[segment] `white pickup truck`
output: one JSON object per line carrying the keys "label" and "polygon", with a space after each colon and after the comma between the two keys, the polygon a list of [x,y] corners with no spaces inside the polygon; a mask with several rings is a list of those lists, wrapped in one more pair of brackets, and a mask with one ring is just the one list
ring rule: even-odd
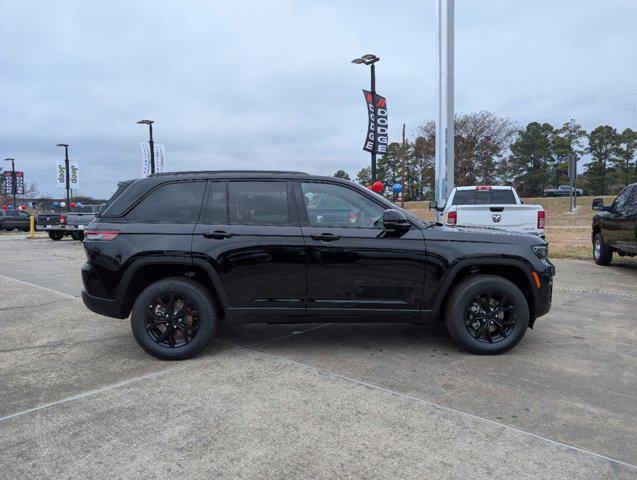
{"label": "white pickup truck", "polygon": [[468,186],[454,188],[444,206],[440,207],[434,201],[430,205],[431,209],[441,213],[441,223],[449,225],[468,226],[479,226],[496,228],[514,232],[532,234],[544,238],[545,212],[541,205],[528,205],[523,203],[513,187],[501,186]]}

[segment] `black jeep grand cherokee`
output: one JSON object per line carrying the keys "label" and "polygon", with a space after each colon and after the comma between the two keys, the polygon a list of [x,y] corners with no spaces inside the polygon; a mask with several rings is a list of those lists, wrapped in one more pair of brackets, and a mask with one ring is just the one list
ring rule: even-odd
{"label": "black jeep grand cherokee", "polygon": [[90,310],[106,316],[131,319],[132,331],[141,348],[162,359],[184,359],[199,352],[213,336],[219,322],[425,322],[443,318],[452,337],[461,347],[478,354],[499,354],[514,347],[538,318],[550,310],[554,266],[547,260],[547,242],[530,235],[507,233],[491,229],[448,227],[423,221],[363,187],[344,180],[290,172],[218,171],[159,174],[123,183],[85,233],[84,247],[89,261],[82,267],[84,287],[83,301]]}

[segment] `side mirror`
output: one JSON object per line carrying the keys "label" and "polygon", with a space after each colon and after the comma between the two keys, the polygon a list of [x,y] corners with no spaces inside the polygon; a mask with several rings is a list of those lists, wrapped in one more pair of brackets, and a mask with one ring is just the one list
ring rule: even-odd
{"label": "side mirror", "polygon": [[435,211],[439,211],[439,207],[437,201],[430,201],[429,204],[429,210]]}
{"label": "side mirror", "polygon": [[592,203],[592,209],[596,211],[604,211],[605,209],[603,205],[603,199],[601,198],[595,198]]}
{"label": "side mirror", "polygon": [[384,211],[383,216],[383,226],[385,230],[391,231],[399,233],[405,233],[411,228],[411,224],[404,214],[404,213],[398,210],[389,209]]}

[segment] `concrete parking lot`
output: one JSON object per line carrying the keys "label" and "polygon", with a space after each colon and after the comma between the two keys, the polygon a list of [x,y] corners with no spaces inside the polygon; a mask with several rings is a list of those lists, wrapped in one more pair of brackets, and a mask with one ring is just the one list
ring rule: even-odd
{"label": "concrete parking lot", "polygon": [[637,478],[637,262],[604,268],[585,261],[556,261],[557,273],[553,308],[511,353],[495,357],[478,357],[459,351],[441,325],[223,325],[216,340],[192,361],[162,362],[144,353],[133,340],[128,321],[97,316],[86,309],[79,298],[81,287],[79,270],[85,258],[79,241],[24,240],[24,234],[1,234],[0,239],[0,413],[0,478],[487,478]]}

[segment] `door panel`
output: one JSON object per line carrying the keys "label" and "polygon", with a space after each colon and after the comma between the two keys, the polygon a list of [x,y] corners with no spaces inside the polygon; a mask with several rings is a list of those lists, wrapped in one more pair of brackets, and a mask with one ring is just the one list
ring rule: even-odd
{"label": "door panel", "polygon": [[[296,223],[296,215],[288,197],[288,186],[286,182],[210,182],[206,213],[202,215],[203,221],[196,226],[193,241],[193,258],[203,259],[211,265],[217,273],[234,314],[267,313],[281,315],[305,315],[306,277],[306,263],[305,248],[300,227],[289,223]],[[241,222],[252,223],[247,225],[235,224]],[[214,210],[215,215],[208,214]]]}
{"label": "door panel", "polygon": [[421,231],[415,227],[401,236],[393,236],[384,231],[381,225],[383,212],[387,207],[354,188],[341,184],[308,181],[296,183],[297,201],[304,239],[308,249],[307,296],[307,315],[356,316],[390,315],[399,316],[415,316],[419,315],[426,271],[424,238]]}
{"label": "door panel", "polygon": [[[426,269],[424,241],[421,230],[414,228],[399,238],[379,236],[383,229],[332,228],[303,226],[302,230],[308,249],[308,313],[323,315],[352,315],[371,314],[374,309],[383,314],[393,312],[414,315],[419,315]],[[326,233],[339,238],[327,241],[318,239]]]}

